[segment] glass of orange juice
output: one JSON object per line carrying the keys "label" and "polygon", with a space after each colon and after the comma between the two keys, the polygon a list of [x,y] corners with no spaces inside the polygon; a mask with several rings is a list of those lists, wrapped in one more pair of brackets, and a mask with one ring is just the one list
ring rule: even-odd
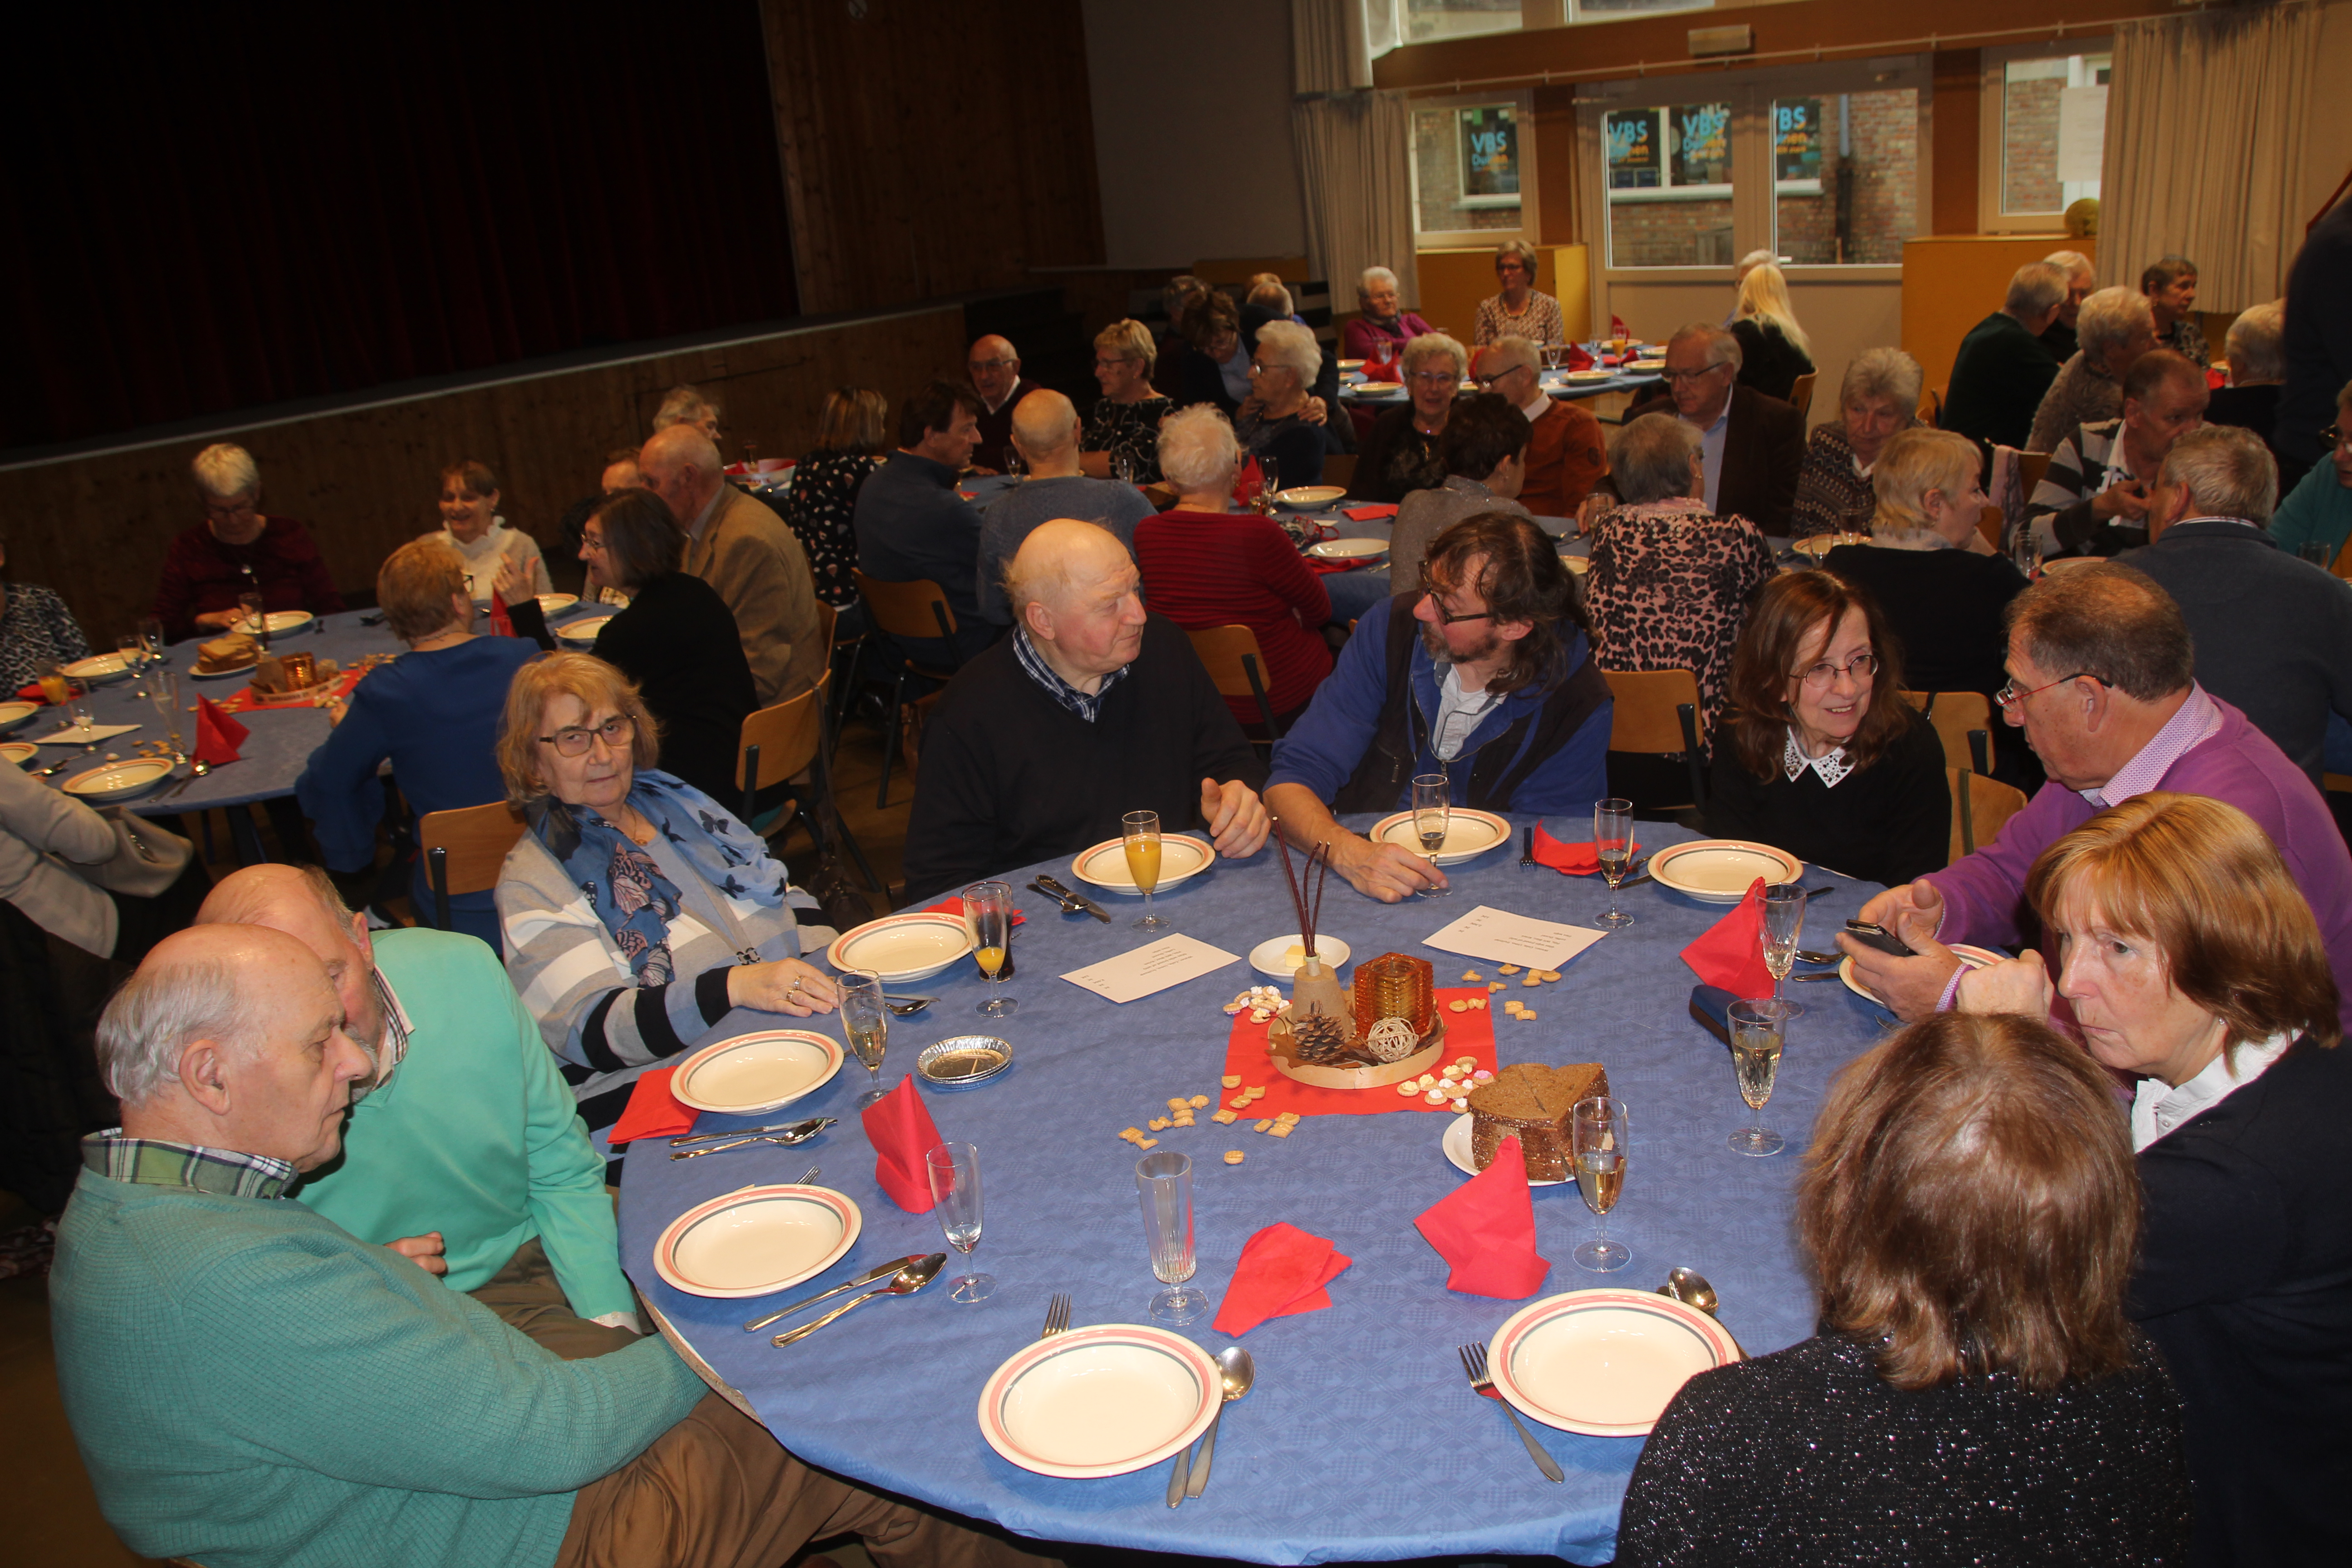
{"label": "glass of orange juice", "polygon": [[1172,923],[1156,915],[1152,908],[1152,896],[1160,874],[1162,847],[1160,822],[1155,811],[1138,811],[1126,814],[1122,819],[1123,849],[1129,873],[1145,901],[1144,915],[1132,923],[1135,929],[1155,932],[1170,929]]}
{"label": "glass of orange juice", "polygon": [[1012,971],[1009,951],[1013,903],[1011,887],[1001,881],[985,881],[965,888],[961,895],[964,921],[975,947],[975,958],[991,988],[991,996],[975,1009],[980,1015],[992,1017],[1009,1016],[1017,1010],[1017,1000],[1003,994],[1000,988]]}

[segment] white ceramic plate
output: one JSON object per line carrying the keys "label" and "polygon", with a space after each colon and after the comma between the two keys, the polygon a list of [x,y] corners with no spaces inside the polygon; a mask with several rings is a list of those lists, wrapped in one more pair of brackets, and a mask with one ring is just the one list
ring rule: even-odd
{"label": "white ceramic plate", "polygon": [[[269,612],[266,617],[268,633],[274,636],[297,630],[310,625],[316,618],[311,613],[304,611]],[[244,617],[229,630],[253,635],[251,617]]]}
{"label": "white ceramic plate", "polygon": [[1837,546],[1865,542],[1870,536],[1864,533],[1848,531],[1813,535],[1795,542],[1791,547],[1796,552],[1820,558]]}
{"label": "white ceramic plate", "polygon": [[862,1230],[862,1215],[853,1201],[840,1193],[813,1185],[753,1186],[715,1198],[687,1211],[667,1226],[657,1240],[653,1260],[659,1277],[678,1289],[706,1298],[747,1298],[765,1295],[814,1277],[845,1254]]}
{"label": "white ceramic plate", "polygon": [[934,976],[975,949],[961,916],[919,910],[883,918],[842,934],[826,949],[826,959],[836,970],[861,970],[877,973],[887,984],[898,984]]}
{"label": "white ceramic plate", "polygon": [[[1474,1162],[1472,1132],[1475,1115],[1465,1111],[1458,1115],[1450,1121],[1441,1140],[1441,1149],[1449,1163],[1466,1174],[1475,1175],[1481,1173]],[[1565,1184],[1564,1179],[1542,1179],[1530,1177],[1528,1184],[1533,1188]]]}
{"label": "white ceramic plate", "polygon": [[543,613],[551,615],[571,607],[579,602],[577,595],[562,593],[551,593],[535,596]]}
{"label": "white ceramic plate", "polygon": [[1706,902],[1738,903],[1759,876],[1769,885],[1796,881],[1803,871],[1801,863],[1777,848],[1749,841],[1705,839],[1669,846],[1654,853],[1646,869],[1658,884]]}
{"label": "white ceramic plate", "polygon": [[1622,368],[1626,371],[1645,374],[1655,374],[1664,372],[1665,363],[1662,357],[1657,359],[1640,359],[1630,362]]}
{"label": "white ceramic plate", "polygon": [[94,768],[69,777],[61,786],[66,793],[94,802],[107,802],[129,798],[151,788],[173,773],[174,764],[165,758],[138,758]]}
{"label": "white ceramic plate", "polygon": [[37,754],[38,747],[31,742],[12,742],[0,743],[0,760],[21,767],[30,763]]}
{"label": "white ceramic plate", "polygon": [[255,661],[218,670],[207,670],[197,665],[192,665],[186,672],[191,678],[201,680],[211,680],[250,678],[254,673],[258,662],[257,657]]}
{"label": "white ceramic plate", "polygon": [[673,1097],[692,1109],[730,1114],[750,1114],[775,1110],[802,1098],[831,1079],[844,1063],[842,1046],[823,1035],[796,1029],[756,1031],[719,1042],[692,1054],[674,1073],[668,1085]]}
{"label": "white ceramic plate", "polygon": [[1352,359],[1343,358],[1338,361],[1338,366],[1341,371],[1359,370],[1363,368],[1366,362],[1360,359]]}
{"label": "white ceramic plate", "polygon": [[1591,368],[1581,370],[1572,370],[1565,373],[1565,379],[1571,383],[1587,384],[1615,379],[1617,373],[1613,370],[1603,368]]}
{"label": "white ceramic plate", "polygon": [[1358,562],[1376,560],[1388,552],[1389,542],[1369,537],[1351,537],[1321,542],[1309,547],[1307,553],[1324,560]]}
{"label": "white ceramic plate", "polygon": [[612,616],[608,615],[578,620],[552,629],[552,634],[561,640],[585,644],[593,643]]}
{"label": "white ceramic plate", "polygon": [[1347,492],[1344,486],[1302,486],[1281,489],[1276,494],[1276,500],[1286,506],[1308,509],[1324,507],[1343,499]]}
{"label": "white ceramic plate", "polygon": [[[1509,841],[1513,831],[1507,820],[1493,814],[1464,807],[1454,807],[1449,811],[1447,836],[1438,854],[1430,858],[1441,868],[1462,863]],[[1411,811],[1387,816],[1375,825],[1370,836],[1373,843],[1394,843],[1418,855],[1422,850]]]}
{"label": "white ceramic plate", "polygon": [[[1295,932],[1267,940],[1255,946],[1247,956],[1252,966],[1260,973],[1281,981],[1290,981],[1302,959],[1295,962],[1286,958],[1288,949],[1301,944],[1301,937]],[[1348,943],[1327,933],[1318,933],[1317,940],[1318,953],[1327,967],[1335,969],[1348,962],[1352,951]]]}
{"label": "white ceramic plate", "polygon": [[73,679],[90,684],[106,684],[127,678],[131,672],[120,654],[102,654],[70,662],[61,667],[62,673]]}
{"label": "white ceramic plate", "polygon": [[1178,1334],[1152,1326],[1109,1324],[1082,1328],[1031,1343],[998,1367],[979,1395],[978,1420],[986,1441],[1008,1461],[1036,1473],[1076,1479],[1112,1476],[1144,1468],[1171,1457],[1204,1432],[1223,1401],[1216,1365],[1202,1349]]}
{"label": "white ceramic plate", "polygon": [[11,731],[28,721],[42,705],[27,701],[12,700],[0,702],[0,733]]}
{"label": "white ceramic plate", "polygon": [[[1985,949],[1963,944],[1951,946],[1950,950],[1970,969],[1981,968],[2004,961],[2005,955]],[[1885,1004],[1857,980],[1851,956],[1841,957],[1837,972],[1843,984],[1855,994],[1875,1003]]]}
{"label": "white ceramic plate", "polygon": [[[1072,874],[1091,885],[1119,895],[1141,896],[1128,868],[1122,840],[1114,838],[1094,846],[1076,857],[1071,863]],[[1207,868],[1214,861],[1214,850],[1208,842],[1192,836],[1163,834],[1161,839],[1161,868],[1155,892],[1163,891]]]}
{"label": "white ceramic plate", "polygon": [[1570,573],[1580,577],[1588,574],[1590,569],[1590,557],[1567,554],[1563,552],[1560,557],[1563,564]]}
{"label": "white ceramic plate", "polygon": [[1518,1411],[1554,1428],[1587,1435],[1612,1436],[1646,1436],[1683,1383],[1699,1373],[1741,1359],[1737,1345],[1721,1325],[1692,1307],[1653,1293],[1621,1288],[1574,1291],[1534,1302],[1508,1319],[1489,1342],[1489,1366],[1497,1390]]}

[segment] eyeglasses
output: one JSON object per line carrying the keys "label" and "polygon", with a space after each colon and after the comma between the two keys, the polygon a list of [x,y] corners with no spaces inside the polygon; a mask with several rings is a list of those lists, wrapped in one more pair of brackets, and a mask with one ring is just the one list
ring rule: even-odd
{"label": "eyeglasses", "polygon": [[1491,387],[1501,380],[1531,368],[1524,365],[1515,365],[1504,370],[1479,374],[1472,378],[1476,385],[1482,388]]}
{"label": "eyeglasses", "polygon": [[2323,443],[2333,448],[2342,448],[2352,447],[2352,435],[2348,435],[2338,426],[2332,425],[2322,431],[2320,437]]}
{"label": "eyeglasses", "polygon": [[611,750],[618,750],[634,740],[635,721],[627,715],[616,715],[593,729],[579,726],[566,727],[551,735],[539,736],[538,741],[552,745],[560,755],[575,757],[586,754],[594,740],[601,737]]}
{"label": "eyeglasses", "polygon": [[592,534],[583,532],[582,542],[584,549],[600,552],[605,549],[606,542],[601,534]]}
{"label": "eyeglasses", "polygon": [[1879,666],[1879,660],[1874,652],[1865,651],[1855,655],[1843,666],[1825,660],[1817,663],[1796,674],[1809,689],[1826,689],[1832,686],[1841,673],[1851,675],[1858,683],[1866,681],[1874,677]]}
{"label": "eyeglasses", "polygon": [[1464,622],[1491,618],[1492,612],[1456,613],[1447,610],[1439,598],[1440,589],[1425,588],[1423,596],[1435,610],[1441,625],[1451,625]]}
{"label": "eyeglasses", "polygon": [[1714,363],[1697,371],[1681,371],[1667,369],[1660,373],[1662,379],[1671,384],[1687,381],[1696,381],[1729,366],[1729,361]]}
{"label": "eyeglasses", "polygon": [[1452,384],[1458,378],[1454,372],[1446,371],[1423,371],[1411,374],[1408,379],[1433,386]]}
{"label": "eyeglasses", "polygon": [[976,360],[968,362],[968,369],[975,373],[991,368],[1009,368],[1018,363],[1018,360],[1004,358],[986,360]]}
{"label": "eyeglasses", "polygon": [[2086,672],[2078,672],[2032,689],[2019,690],[2012,677],[1995,695],[1995,700],[2006,712],[2013,714],[2029,697],[2076,679],[2088,679],[2097,682],[2100,679]]}

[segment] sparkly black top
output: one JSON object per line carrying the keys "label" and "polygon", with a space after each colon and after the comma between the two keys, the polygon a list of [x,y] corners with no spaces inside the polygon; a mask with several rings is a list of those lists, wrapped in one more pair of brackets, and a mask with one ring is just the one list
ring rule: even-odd
{"label": "sparkly black top", "polygon": [[2002,1373],[1917,1393],[1894,1389],[1878,1377],[1868,1347],[1826,1333],[1783,1351],[1701,1374],[1683,1387],[1646,1443],[1625,1496],[1617,1545],[1619,1568],[1707,1563],[1874,1564],[2176,1563],[2187,1561],[2191,1513],[2178,1393],[2150,1351],[2132,1372],[2038,1396]]}

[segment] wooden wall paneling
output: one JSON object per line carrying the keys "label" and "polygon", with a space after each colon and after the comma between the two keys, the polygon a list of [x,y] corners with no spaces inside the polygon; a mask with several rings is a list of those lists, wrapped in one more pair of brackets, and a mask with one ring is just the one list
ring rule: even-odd
{"label": "wooden wall paneling", "polygon": [[1980,124],[1982,113],[1982,50],[1969,48],[1937,51],[1933,58],[1930,233],[1937,236],[1975,234],[1979,226]]}
{"label": "wooden wall paneling", "polygon": [[1961,337],[2001,304],[2015,268],[2062,248],[2076,249],[2096,260],[2096,241],[2045,234],[2021,237],[1920,237],[1905,243],[1902,279],[1901,346],[1924,367],[1924,386],[1931,391],[1947,386]]}
{"label": "wooden wall paneling", "polygon": [[1578,193],[1580,170],[1578,151],[1576,90],[1573,87],[1538,88],[1533,96],[1539,237],[1529,237],[1544,246],[1561,246],[1599,238],[1580,234]]}

